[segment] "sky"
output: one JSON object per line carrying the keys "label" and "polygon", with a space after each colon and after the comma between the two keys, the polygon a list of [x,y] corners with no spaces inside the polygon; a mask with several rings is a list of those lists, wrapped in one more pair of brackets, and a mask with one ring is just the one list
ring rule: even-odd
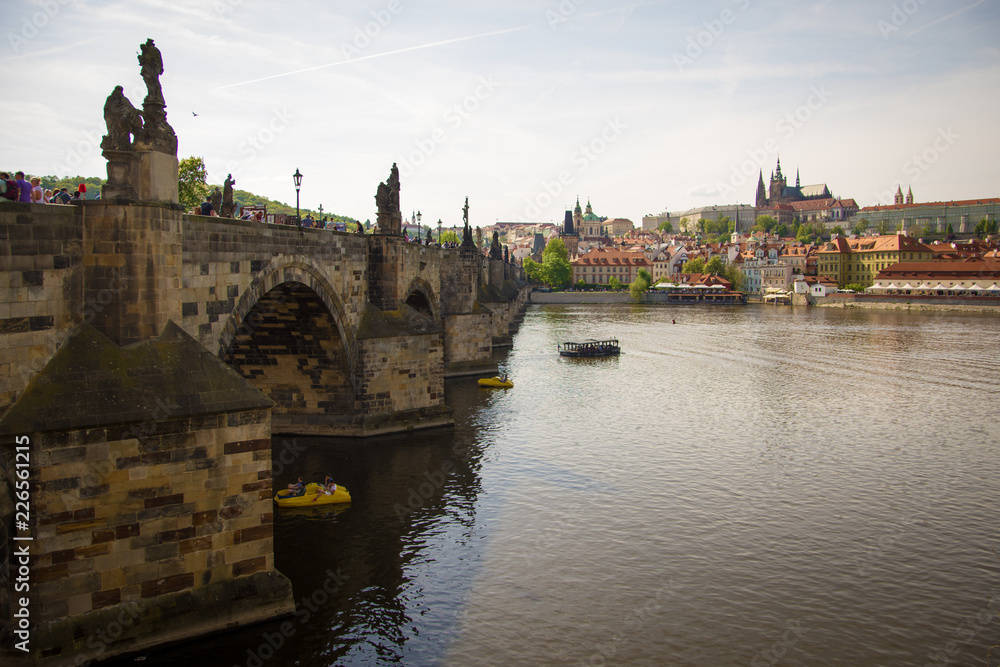
{"label": "sky", "polygon": [[179,138],[178,157],[203,156],[211,184],[233,174],[237,187],[295,205],[294,171],[302,171],[301,206],[374,221],[375,191],[398,163],[404,216],[420,210],[424,224],[460,225],[466,196],[472,226],[487,226],[497,221],[560,222],[578,198],[600,216],[628,218],[639,226],[644,215],[718,204],[753,203],[759,171],[767,182],[778,158],[791,185],[798,170],[803,185],[825,183],[837,197],[854,198],[861,207],[890,202],[897,186],[912,188],[916,202],[998,197],[1000,143],[1000,0],[860,0],[793,2],[774,0],[532,0],[373,0],[268,3],[251,0],[34,0],[6,1],[0,46],[0,110],[9,122],[0,142],[2,168],[40,174],[106,176],[106,162],[99,152],[105,99],[118,84],[137,108],[146,94],[137,59],[140,45],[151,37],[162,54],[164,73],[160,79],[169,121]]}

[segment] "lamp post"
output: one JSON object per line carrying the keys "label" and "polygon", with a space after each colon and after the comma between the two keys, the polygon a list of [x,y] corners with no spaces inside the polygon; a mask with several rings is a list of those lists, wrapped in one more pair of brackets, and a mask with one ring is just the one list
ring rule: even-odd
{"label": "lamp post", "polygon": [[300,188],[303,176],[297,168],[295,173],[293,175],[293,179],[296,191],[296,221],[301,229],[301,220],[299,214],[299,196]]}
{"label": "lamp post", "polygon": [[442,232],[442,221],[440,218],[437,224],[438,224],[438,242],[440,246],[441,244]]}

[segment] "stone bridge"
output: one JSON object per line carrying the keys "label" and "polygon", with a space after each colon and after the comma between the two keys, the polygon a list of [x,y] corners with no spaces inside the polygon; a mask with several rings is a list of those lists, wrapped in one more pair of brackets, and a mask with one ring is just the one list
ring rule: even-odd
{"label": "stone bridge", "polygon": [[360,436],[453,424],[443,393],[445,376],[495,372],[492,345],[507,343],[527,295],[513,265],[485,258],[477,248],[445,249],[415,244],[392,232],[363,235],[188,215],[173,203],[107,199],[72,205],[0,204],[0,535],[1,559],[31,585],[16,595],[12,578],[0,577],[0,617],[15,621],[0,623],[1,664],[73,665],[289,614],[295,610],[290,581],[274,568],[271,435],[275,433]]}
{"label": "stone bridge", "polygon": [[361,436],[451,423],[451,412],[442,402],[445,376],[492,372],[492,344],[504,341],[525,302],[519,267],[486,258],[474,248],[446,249],[412,243],[395,234],[357,234],[185,214],[171,204],[97,200],[71,206],[12,204],[0,208],[0,234],[7,252],[0,253],[0,416],[17,398],[31,377],[40,370],[74,327],[86,321],[121,347],[156,337],[171,320],[275,401],[271,427],[275,433]]}

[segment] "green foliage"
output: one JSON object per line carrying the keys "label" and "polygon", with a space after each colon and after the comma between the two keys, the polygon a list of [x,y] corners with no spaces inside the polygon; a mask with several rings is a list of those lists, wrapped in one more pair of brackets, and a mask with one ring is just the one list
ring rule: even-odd
{"label": "green foliage", "polygon": [[609,281],[608,286],[614,291],[619,291],[621,288],[621,282],[616,276],[612,276]]}
{"label": "green foliage", "polygon": [[582,278],[578,280],[576,284],[576,288],[581,289],[585,287],[587,283]]}
{"label": "green foliage", "polygon": [[987,236],[998,233],[998,221],[991,221],[984,217],[975,227],[974,233],[977,238],[983,239]]}
{"label": "green foliage", "polygon": [[836,235],[842,236],[846,233],[845,232],[842,226],[838,225],[832,229],[831,234]]}
{"label": "green foliage", "polygon": [[716,256],[704,263],[702,273],[706,273],[717,276],[724,272],[725,268],[725,264],[720,257]]}
{"label": "green foliage", "polygon": [[188,210],[204,201],[211,190],[207,183],[207,172],[203,158],[192,156],[181,160],[179,164],[178,183],[178,194],[180,203]]}
{"label": "green foliage", "polygon": [[724,269],[720,276],[731,283],[733,291],[740,292],[745,288],[746,278],[742,270],[732,265],[727,265]]}
{"label": "green foliage", "polygon": [[543,265],[533,260],[529,257],[526,257],[522,263],[522,267],[530,282],[535,283],[544,283],[545,281],[543,275]]}
{"label": "green foliage", "polygon": [[777,225],[774,229],[774,233],[778,236],[783,238],[788,236],[788,232],[789,230],[786,224],[782,223]]}
{"label": "green foliage", "polygon": [[629,285],[629,290],[632,300],[637,303],[642,300],[642,295],[650,288],[650,284],[644,277],[639,277]]}
{"label": "green foliage", "polygon": [[845,285],[844,289],[852,290],[858,293],[864,293],[865,290],[865,286],[859,283],[853,283]]}
{"label": "green foliage", "polygon": [[954,236],[954,230],[952,224],[949,222],[947,225],[946,232],[946,236],[950,237]]}
{"label": "green foliage", "polygon": [[672,225],[669,221],[665,221],[661,222],[658,228],[660,232],[667,233],[672,233],[673,229]]}
{"label": "green foliage", "polygon": [[552,286],[564,286],[570,283],[572,273],[568,258],[568,253],[562,240],[558,237],[552,237],[543,251],[543,271],[544,281]]}
{"label": "green foliage", "polygon": [[760,215],[755,219],[754,231],[761,231],[769,233],[777,226],[777,222],[775,218],[769,215]]}
{"label": "green foliage", "polygon": [[[461,240],[456,232],[452,231],[444,231],[441,236],[441,243],[460,243]],[[537,262],[533,262],[530,258],[526,258],[524,262],[532,261],[533,264],[538,265]]]}
{"label": "green foliage", "polygon": [[637,273],[637,277],[645,281],[648,286],[653,284],[653,280],[651,275],[648,270],[644,269],[640,269]]}
{"label": "green foliage", "polygon": [[868,228],[870,225],[870,221],[866,219],[862,219],[857,222],[852,230],[852,233],[857,236],[862,236],[866,233]]}
{"label": "green foliage", "polygon": [[[48,176],[39,176],[41,186],[43,190],[50,189],[54,192],[64,187],[71,194],[77,190],[80,183],[84,183],[86,188],[86,199],[94,199],[100,194],[102,186],[107,180],[96,177],[90,177],[76,176],[61,178],[51,175]],[[15,174],[14,170],[8,173]],[[30,176],[25,177],[30,180]]]}
{"label": "green foliage", "polygon": [[695,258],[685,262],[682,268],[682,273],[704,273],[705,261],[701,258]]}

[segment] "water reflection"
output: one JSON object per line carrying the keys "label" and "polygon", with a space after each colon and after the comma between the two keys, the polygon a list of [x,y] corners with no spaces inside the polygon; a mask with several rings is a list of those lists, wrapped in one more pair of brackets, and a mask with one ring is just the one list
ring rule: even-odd
{"label": "water reflection", "polygon": [[[510,352],[497,358],[516,385],[510,390],[481,390],[473,379],[448,381],[445,394],[460,424],[451,429],[358,441],[297,439],[294,463],[274,466],[277,485],[330,472],[351,490],[353,502],[347,510],[275,514],[275,562],[292,580],[301,609],[315,606],[308,619],[293,618],[295,634],[267,664],[327,665],[698,664],[923,664],[950,645],[953,664],[982,664],[989,643],[1000,643],[1000,624],[993,620],[966,636],[956,629],[987,608],[986,594],[1000,588],[993,482],[1000,473],[994,407],[1000,399],[1000,318],[971,315],[746,307],[532,306]],[[276,622],[150,654],[147,665],[189,661],[247,665]],[[618,337],[623,351],[620,358],[570,360],[557,356],[556,344],[570,339]],[[276,439],[273,454],[290,450]]]}

